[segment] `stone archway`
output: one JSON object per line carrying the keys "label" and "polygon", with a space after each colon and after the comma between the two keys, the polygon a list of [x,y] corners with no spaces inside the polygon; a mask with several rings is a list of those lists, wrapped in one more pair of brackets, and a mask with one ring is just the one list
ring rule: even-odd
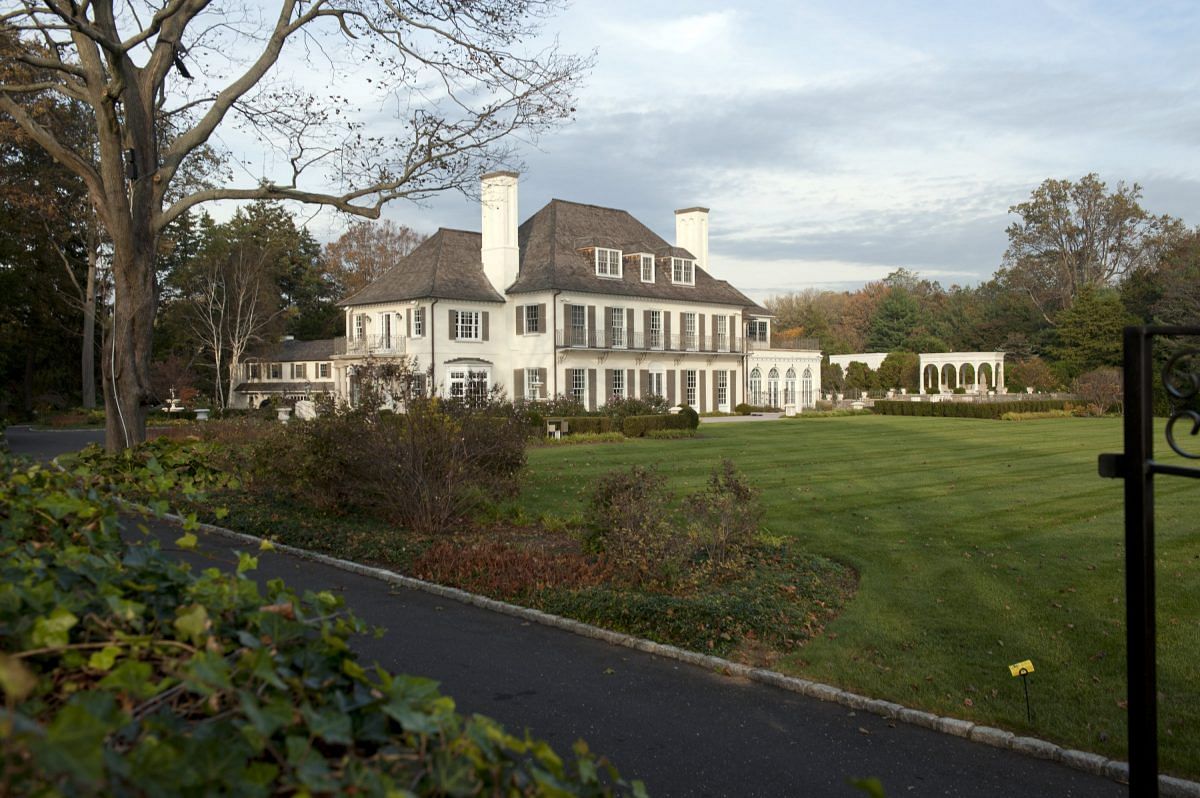
{"label": "stone archway", "polygon": [[947,363],[942,366],[940,374],[941,378],[941,384],[944,390],[953,390],[959,385],[958,378],[958,372],[954,365]]}
{"label": "stone archway", "polygon": [[928,364],[923,368],[922,381],[922,390],[926,393],[931,393],[936,391],[940,388],[939,369],[938,364]]}
{"label": "stone archway", "polygon": [[994,387],[994,374],[991,365],[987,363],[981,363],[977,369],[977,383],[981,391],[987,391]]}
{"label": "stone archway", "polygon": [[974,365],[970,363],[964,363],[959,366],[958,373],[958,385],[969,391],[974,390],[976,385],[976,370]]}

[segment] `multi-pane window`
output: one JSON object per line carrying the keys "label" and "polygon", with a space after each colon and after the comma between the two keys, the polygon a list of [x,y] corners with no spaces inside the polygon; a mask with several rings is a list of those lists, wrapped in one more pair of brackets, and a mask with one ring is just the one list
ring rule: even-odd
{"label": "multi-pane window", "polygon": [[283,379],[283,367],[281,363],[271,363],[269,366],[269,379]]}
{"label": "multi-pane window", "polygon": [[425,323],[425,308],[417,308],[411,311],[412,331],[412,337],[423,337],[425,333],[424,331]]}
{"label": "multi-pane window", "polygon": [[307,379],[307,363],[293,363],[291,367],[291,378],[294,380],[302,380]]}
{"label": "multi-pane window", "polygon": [[248,371],[249,379],[254,380],[261,378],[261,367],[259,363],[251,363],[248,367]]}
{"label": "multi-pane window", "polygon": [[386,350],[390,350],[392,345],[392,314],[386,312],[382,317],[382,348]]}
{"label": "multi-pane window", "polygon": [[570,343],[571,346],[587,346],[586,308],[581,305],[570,305],[570,311],[571,338]]}
{"label": "multi-pane window", "polygon": [[459,310],[457,314],[456,333],[456,338],[460,340],[481,340],[481,311],[463,311]]}
{"label": "multi-pane window", "polygon": [[716,334],[717,340],[716,342],[718,351],[729,351],[730,345],[728,334],[728,316],[716,316]]}
{"label": "multi-pane window", "polygon": [[646,282],[653,283],[655,279],[655,259],[653,255],[645,254],[641,254],[640,259],[641,282]]}
{"label": "multi-pane window", "polygon": [[796,373],[794,368],[789,368],[785,375],[784,400],[785,403],[796,403]]}
{"label": "multi-pane window", "polygon": [[724,370],[719,370],[715,372],[716,388],[716,396],[717,408],[727,410],[728,408],[728,372]]}
{"label": "multi-pane window", "polygon": [[328,379],[331,374],[331,363],[318,363],[318,379]]}
{"label": "multi-pane window", "polygon": [[769,322],[765,320],[755,320],[749,322],[748,332],[749,338],[753,341],[765,343],[769,341]]}
{"label": "multi-pane window", "polygon": [[626,389],[625,382],[625,371],[622,369],[615,369],[612,373],[612,398],[624,398]]}
{"label": "multi-pane window", "polygon": [[694,284],[694,261],[689,259],[672,257],[672,282],[679,284],[686,284],[690,285]]}
{"label": "multi-pane window", "polygon": [[693,350],[697,348],[696,314],[691,312],[686,312],[681,314],[682,318],[683,334],[683,348]]}
{"label": "multi-pane window", "polygon": [[762,384],[761,371],[756,367],[751,371],[749,381],[749,390],[751,397],[751,404],[758,405],[763,404],[761,395],[762,389]]}
{"label": "multi-pane window", "polygon": [[661,349],[663,346],[663,324],[662,311],[657,310],[649,311],[649,327],[647,331],[648,343],[649,348],[656,349]]}
{"label": "multi-pane window", "polygon": [[354,317],[354,334],[356,339],[361,340],[365,337],[365,330],[366,318],[365,314],[356,314]]}
{"label": "multi-pane window", "polygon": [[586,404],[587,396],[586,369],[568,369],[569,382],[570,388],[570,396],[575,400],[581,404]]}
{"label": "multi-pane window", "polygon": [[621,250],[601,248],[596,248],[595,253],[595,263],[596,273],[598,276],[615,277],[621,277],[622,272],[621,265]]}
{"label": "multi-pane window", "polygon": [[452,398],[463,399],[482,399],[486,397],[488,389],[489,375],[487,369],[458,369],[449,371],[449,393]]}
{"label": "multi-pane window", "polygon": [[685,400],[688,405],[695,407],[698,405],[697,399],[698,388],[697,381],[697,372],[694,370],[684,370],[685,380]]}
{"label": "multi-pane window", "polygon": [[810,369],[806,367],[803,373],[801,381],[801,405],[804,407],[810,407],[814,406],[813,400],[812,379],[812,373]]}
{"label": "multi-pane window", "polygon": [[626,312],[624,308],[608,308],[609,324],[609,339],[611,347],[622,348],[626,346],[625,326],[626,322]]}
{"label": "multi-pane window", "polygon": [[777,407],[780,405],[779,396],[779,371],[774,367],[768,372],[767,383],[768,402],[770,406]]}
{"label": "multi-pane window", "polygon": [[527,334],[537,333],[540,329],[539,306],[535,304],[525,306],[524,318],[525,324],[524,332]]}
{"label": "multi-pane window", "polygon": [[646,389],[648,394],[655,396],[665,396],[664,386],[665,376],[663,372],[658,371],[648,373],[648,384]]}
{"label": "multi-pane window", "polygon": [[529,369],[525,369],[525,398],[528,400],[535,400],[541,397],[542,382],[540,369],[533,368]]}

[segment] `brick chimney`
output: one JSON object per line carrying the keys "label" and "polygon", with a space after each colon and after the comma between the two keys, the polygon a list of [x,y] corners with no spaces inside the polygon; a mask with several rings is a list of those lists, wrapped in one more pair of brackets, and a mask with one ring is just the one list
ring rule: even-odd
{"label": "brick chimney", "polygon": [[482,261],[485,275],[499,293],[503,294],[517,279],[519,268],[519,254],[517,234],[518,224],[518,172],[498,171],[482,176],[481,202],[482,220]]}
{"label": "brick chimney", "polygon": [[708,272],[709,243],[708,220],[709,208],[693,207],[675,211],[676,229],[676,246],[686,249],[696,257],[698,266]]}

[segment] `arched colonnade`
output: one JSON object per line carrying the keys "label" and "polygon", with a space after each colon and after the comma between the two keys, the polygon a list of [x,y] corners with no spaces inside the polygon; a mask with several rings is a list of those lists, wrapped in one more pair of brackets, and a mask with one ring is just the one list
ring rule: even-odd
{"label": "arched colonnade", "polygon": [[961,387],[968,393],[983,393],[994,388],[999,393],[1005,392],[1004,373],[1004,352],[951,352],[919,354],[922,392],[951,391]]}

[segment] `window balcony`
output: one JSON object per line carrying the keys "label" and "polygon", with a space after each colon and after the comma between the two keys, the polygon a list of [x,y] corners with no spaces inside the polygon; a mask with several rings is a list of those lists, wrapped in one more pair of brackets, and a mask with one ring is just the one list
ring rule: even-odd
{"label": "window balcony", "polygon": [[351,357],[382,356],[397,356],[406,354],[406,338],[398,335],[368,335],[359,337],[347,338],[336,338],[334,344],[334,356]]}
{"label": "window balcony", "polygon": [[607,329],[588,329],[570,327],[556,330],[556,345],[561,348],[615,350],[714,353],[727,353],[740,354],[745,351],[743,341],[733,336],[721,335],[676,334],[668,335],[658,332],[637,331],[633,333],[623,330],[618,333]]}

